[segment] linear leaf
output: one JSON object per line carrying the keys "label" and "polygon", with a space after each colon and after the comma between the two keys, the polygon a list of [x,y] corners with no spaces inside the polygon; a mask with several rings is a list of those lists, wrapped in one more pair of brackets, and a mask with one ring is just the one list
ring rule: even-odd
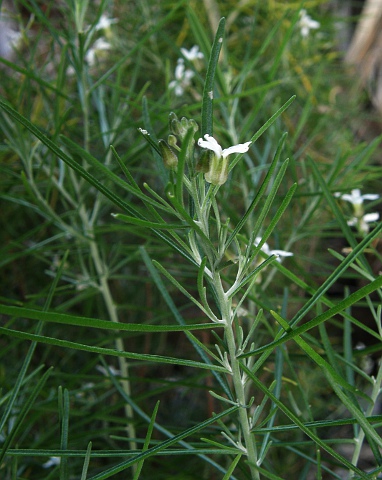
{"label": "linear leaf", "polygon": [[[254,134],[250,140],[253,144],[276,120],[290,105],[295,99],[297,95],[294,95],[273,115],[269,118],[265,124]],[[240,159],[240,156],[234,160],[230,165],[229,170],[230,171],[234,168]]]}
{"label": "linear leaf", "polygon": [[185,224],[179,224],[161,223],[153,222],[148,220],[144,220],[122,214],[112,214],[115,218],[121,220],[126,223],[132,224],[143,227],[148,228],[160,229],[171,230],[176,229],[189,228],[189,226]]}
{"label": "linear leaf", "polygon": [[90,317],[84,317],[52,312],[48,312],[19,307],[0,305],[0,313],[13,316],[14,317],[27,318],[40,321],[49,322],[93,328],[122,331],[141,332],[170,332],[194,330],[200,330],[217,327],[216,323],[203,323],[191,325],[157,325],[116,323],[105,320],[98,319]]}
{"label": "linear leaf", "polygon": [[225,26],[225,19],[223,16],[220,20],[213,44],[207,69],[205,85],[203,90],[202,109],[201,132],[202,138],[206,134],[213,135],[213,106],[214,84],[214,80],[217,66],[222,45]]}
{"label": "linear leaf", "polygon": [[[200,309],[207,317],[211,318],[210,311],[207,309],[187,291],[169,272],[157,261],[152,262],[165,277],[182,293]],[[216,323],[215,324],[216,327],[223,326],[222,324]],[[212,319],[216,318],[214,314]]]}
{"label": "linear leaf", "polygon": [[157,355],[144,354],[121,351],[113,349],[86,345],[80,343],[42,336],[0,327],[0,332],[8,336],[37,342],[45,344],[54,345],[60,347],[100,354],[103,355],[108,355],[132,359],[142,361],[186,366],[196,368],[208,369],[226,373],[226,369],[222,367],[211,364],[206,364],[195,361]]}

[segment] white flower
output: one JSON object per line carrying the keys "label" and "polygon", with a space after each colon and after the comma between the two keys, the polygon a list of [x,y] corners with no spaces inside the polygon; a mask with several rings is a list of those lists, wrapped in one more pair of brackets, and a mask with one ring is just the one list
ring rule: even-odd
{"label": "white flower", "polygon": [[85,59],[89,66],[93,66],[95,63],[96,59],[100,54],[103,51],[108,50],[112,48],[112,45],[107,41],[103,38],[101,37],[95,41],[92,47],[88,50],[86,54]]}
{"label": "white flower", "polygon": [[243,144],[238,144],[230,147],[223,150],[216,140],[211,136],[205,133],[204,138],[198,138],[198,145],[201,147],[213,152],[208,159],[208,165],[204,173],[206,181],[215,185],[221,185],[225,183],[228,177],[228,156],[233,153],[244,153],[248,151],[249,147],[252,142],[250,141]]}
{"label": "white flower", "polygon": [[229,155],[233,153],[244,153],[248,151],[251,141],[247,142],[243,144],[238,144],[230,147],[223,150],[216,140],[211,136],[205,133],[204,137],[204,141],[202,137],[198,139],[198,144],[200,147],[208,149],[214,152],[220,158],[225,158]]}
{"label": "white flower", "polygon": [[353,206],[354,217],[348,223],[350,226],[357,225],[360,231],[367,233],[369,229],[368,223],[378,220],[379,216],[380,215],[376,213],[372,214],[364,214],[364,210],[363,205],[364,200],[375,200],[379,198],[379,194],[367,194],[361,195],[360,189],[353,189],[350,194],[342,194],[338,192],[334,194],[334,196],[343,200],[350,202]]}
{"label": "white flower", "polygon": [[368,213],[370,214],[366,214],[361,217],[354,217],[346,222],[350,226],[358,226],[359,230],[365,233],[369,233],[369,225],[367,224],[378,221],[379,217],[379,213]]}
{"label": "white flower", "polygon": [[95,30],[99,31],[100,30],[105,30],[109,29],[111,25],[117,23],[118,21],[118,19],[114,18],[109,18],[104,14],[102,14],[97,23],[95,26]]}
{"label": "white flower", "polygon": [[301,34],[303,38],[307,38],[309,35],[310,30],[314,29],[318,29],[320,27],[320,23],[319,22],[314,20],[308,15],[306,10],[305,9],[301,9],[299,13],[300,18],[298,22],[298,24],[300,28]]}
{"label": "white flower", "polygon": [[199,51],[199,47],[196,45],[194,45],[190,50],[184,49],[186,48],[180,48],[181,52],[186,59],[190,61],[194,61],[195,60],[204,58],[204,57],[203,53]]}
{"label": "white flower", "polygon": [[375,200],[379,198],[379,194],[367,194],[361,195],[361,193],[360,189],[353,189],[350,194],[342,194],[338,192],[333,195],[338,198],[340,198],[343,200],[348,201],[354,205],[362,205],[364,200]]}
{"label": "white flower", "polygon": [[[271,250],[268,244],[264,243],[261,248],[261,251],[268,255],[273,255],[277,256],[277,261],[281,263],[281,258],[279,257],[286,257],[293,256],[293,254],[294,253],[281,250]],[[256,238],[253,245],[258,246],[262,240],[261,237],[256,237]]]}
{"label": "white flower", "polygon": [[186,69],[184,64],[184,60],[181,58],[179,58],[175,70],[175,79],[169,83],[169,88],[174,90],[175,96],[183,96],[184,92],[191,84],[191,80],[194,76],[194,72],[190,69]]}
{"label": "white flower", "polygon": [[50,468],[50,467],[59,465],[61,461],[61,458],[59,457],[50,457],[48,461],[43,464],[42,463],[42,467],[46,469],[46,468]]}

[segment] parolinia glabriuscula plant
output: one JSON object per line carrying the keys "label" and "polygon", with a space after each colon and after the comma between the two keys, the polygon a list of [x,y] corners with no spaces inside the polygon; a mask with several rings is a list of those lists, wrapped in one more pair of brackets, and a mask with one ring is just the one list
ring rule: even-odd
{"label": "parolinia glabriuscula plant", "polygon": [[[260,136],[274,123],[293,101],[294,97],[287,100],[251,138],[233,139],[213,132],[213,103],[215,75],[223,39],[225,20],[221,19],[209,58],[203,94],[200,125],[193,119],[170,114],[168,138],[157,140],[148,120],[137,132],[148,142],[158,163],[158,178],[163,180],[162,189],[145,184],[142,189],[112,146],[112,151],[127,180],[122,179],[69,139],[61,136],[65,149],[61,148],[5,102],[0,102],[0,107],[37,137],[42,144],[110,200],[122,213],[112,213],[116,220],[148,229],[194,268],[194,283],[185,285],[173,272],[149,256],[145,248],[140,248],[142,259],[180,326],[162,326],[113,323],[104,321],[1,306],[1,313],[49,321],[124,331],[184,331],[201,358],[201,362],[156,355],[135,353],[121,350],[77,344],[3,328],[2,332],[19,338],[129,359],[211,370],[219,387],[209,392],[223,408],[216,415],[176,435],[160,428],[170,438],[151,445],[150,436],[156,422],[157,405],[151,418],[145,417],[129,396],[129,389],[123,387],[110,368],[103,367],[118,392],[149,423],[147,437],[141,450],[131,447],[130,458],[94,476],[90,480],[106,479],[131,467],[135,468],[134,478],[138,478],[144,460],[178,444],[205,459],[210,451],[190,446],[184,440],[217,422],[220,428],[218,440],[202,439],[216,454],[229,455],[229,465],[224,467],[224,479],[235,478],[234,473],[239,463],[246,478],[281,479],[271,472],[266,462],[273,440],[272,435],[276,412],[281,412],[292,424],[284,428],[298,428],[320,452],[324,451],[339,464],[347,468],[351,477],[370,478],[356,466],[365,437],[377,457],[382,441],[369,419],[382,385],[382,371],[381,367],[373,382],[370,396],[360,391],[334,368],[330,352],[324,355],[305,333],[337,314],[342,314],[354,321],[346,311],[353,304],[381,287],[382,277],[367,276],[369,283],[335,305],[324,294],[347,267],[353,266],[364,250],[382,229],[381,224],[368,234],[368,228],[360,228],[365,235],[360,244],[353,243],[351,252],[319,288],[314,289],[283,266],[283,258],[292,256],[293,252],[270,248],[268,241],[296,191],[296,184],[290,186],[277,205],[275,199],[280,190],[288,164],[282,157],[286,133],[275,146],[273,159],[243,214],[233,223],[225,211],[222,195],[233,175],[233,170],[244,155],[251,155],[251,149]],[[271,354],[277,349],[276,363],[281,361],[281,347],[288,341],[293,341],[309,360],[320,367],[329,385],[360,427],[355,436],[357,446],[351,462],[318,436],[315,421],[308,424],[281,400],[282,367],[268,387],[260,379],[258,373]],[[256,286],[266,278],[272,266],[306,293],[308,298],[291,320],[286,321],[286,311],[273,304],[265,313]],[[163,277],[198,308],[206,321],[200,325],[186,325],[179,317],[164,286]],[[175,81],[170,86],[176,96],[181,96],[193,77],[181,60],[178,64]],[[270,343],[263,345],[255,333],[265,316],[275,322],[276,329]],[[217,341],[214,347],[203,344],[191,329],[214,328]],[[116,194],[108,185],[113,182],[143,203],[145,209],[139,209]],[[334,212],[338,212],[332,193],[327,188],[317,168],[312,164],[313,172]],[[334,195],[359,207],[364,199],[377,199],[375,195],[362,195],[354,190],[351,195]],[[181,51],[187,62],[203,59],[203,55],[196,48]],[[300,322],[320,302],[328,308],[305,323]],[[79,162],[78,157],[89,164],[109,182],[100,181]],[[377,221],[377,216],[365,217],[363,209],[358,208],[355,213],[358,222]],[[246,318],[247,301],[256,305],[256,311]],[[369,404],[364,414],[357,402],[358,396]],[[55,464],[59,457],[52,456],[53,460],[44,464]],[[311,22],[307,28],[316,29],[318,25]],[[352,225],[353,220],[342,225],[344,229]],[[90,446],[86,459],[90,462]],[[218,470],[219,465],[208,459]],[[271,407],[266,411],[267,401]],[[67,397],[63,404],[69,404]]]}
{"label": "parolinia glabriuscula plant", "polygon": [[[255,324],[245,333],[239,321],[239,315],[246,297],[266,267],[284,256],[289,256],[293,254],[279,250],[271,251],[266,241],[292,197],[297,185],[292,186],[284,199],[270,228],[260,237],[261,221],[257,226],[247,245],[240,240],[240,232],[261,198],[266,192],[267,200],[259,218],[264,219],[281,182],[287,166],[287,160],[278,165],[286,135],[281,138],[268,174],[259,188],[258,194],[239,223],[233,228],[219,204],[218,193],[226,182],[232,169],[261,134],[292,102],[293,97],[248,141],[223,148],[213,135],[213,82],[223,38],[224,22],[222,18],[212,49],[204,92],[202,114],[202,132],[194,119],[178,118],[174,112],[169,115],[170,132],[167,140],[161,139],[156,143],[147,129],[139,128],[140,132],[161,157],[169,175],[164,198],[145,184],[148,190],[160,204],[162,210],[176,220],[170,224],[165,222],[160,211],[149,208],[153,217],[152,222],[117,213],[114,218],[127,222],[165,230],[169,233],[179,252],[198,268],[196,286],[199,294],[198,299],[158,262],[152,262],[160,272],[203,312],[208,320],[216,324],[217,329],[222,329],[225,349],[216,344],[216,352],[202,347],[224,370],[226,376],[225,383],[230,386],[225,397],[211,391],[211,395],[229,405],[237,407],[237,431],[233,434],[224,432],[225,439],[236,449],[238,455],[247,457],[252,479],[259,479],[259,468],[262,462],[256,443],[256,437],[251,431],[256,422],[254,412],[258,412],[258,406],[253,404],[253,397],[249,396],[251,380],[245,369],[253,369],[253,357],[239,359],[240,355],[255,345],[252,340]],[[225,279],[225,269],[232,267],[236,270],[235,281],[229,285]],[[267,190],[272,179],[272,187]],[[265,455],[264,448],[261,455]]]}

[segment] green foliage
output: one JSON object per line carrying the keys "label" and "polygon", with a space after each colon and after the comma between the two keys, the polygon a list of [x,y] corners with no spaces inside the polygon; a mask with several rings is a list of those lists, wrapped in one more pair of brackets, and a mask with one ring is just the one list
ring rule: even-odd
{"label": "green foliage", "polygon": [[111,478],[202,479],[378,478],[382,471],[380,398],[382,367],[377,360],[381,350],[382,258],[378,248],[382,225],[366,216],[381,205],[377,194],[357,204],[349,200],[349,191],[378,192],[381,173],[376,161],[380,138],[357,146],[353,131],[362,98],[347,101],[349,83],[336,52],[333,15],[318,1],[306,6],[322,26],[304,38],[299,30],[300,6],[292,2],[118,2],[62,2],[14,2],[23,37],[11,60],[2,59],[0,114],[1,200],[2,204],[0,330],[0,477],[4,479],[104,479]]}

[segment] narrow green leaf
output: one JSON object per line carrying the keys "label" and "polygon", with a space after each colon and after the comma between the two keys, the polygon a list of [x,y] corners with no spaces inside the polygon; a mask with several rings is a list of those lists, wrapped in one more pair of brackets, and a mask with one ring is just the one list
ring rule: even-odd
{"label": "narrow green leaf", "polygon": [[162,185],[166,185],[168,181],[169,176],[168,172],[165,167],[158,144],[158,140],[151,125],[150,115],[146,95],[142,99],[142,108],[144,127],[148,134],[141,132],[144,136],[146,140],[150,144],[152,153],[155,161],[157,171],[159,174],[162,181]]}
{"label": "narrow green leaf", "polygon": [[205,323],[190,325],[159,325],[137,324],[132,324],[116,323],[105,320],[98,319],[90,317],[84,317],[72,315],[53,312],[46,312],[27,308],[1,305],[0,303],[0,313],[14,317],[21,318],[26,318],[39,321],[57,323],[92,328],[111,330],[138,332],[169,332],[195,330],[199,330],[217,327],[216,323]]}
{"label": "narrow green leaf", "polygon": [[194,141],[193,137],[194,135],[194,129],[190,128],[187,132],[182,143],[182,147],[179,153],[178,158],[178,164],[176,170],[176,178],[175,191],[176,197],[179,203],[184,207],[183,194],[184,172],[186,161],[187,154],[190,150],[191,145]]}
{"label": "narrow green leaf", "polygon": [[91,457],[92,442],[90,441],[87,448],[86,453],[82,470],[81,479],[79,480],[86,480],[87,478],[87,474],[90,461]]}
{"label": "narrow green leaf", "polygon": [[239,453],[232,462],[230,466],[228,467],[227,472],[224,476],[222,480],[230,480],[231,476],[240,460],[243,454],[241,453]]}
{"label": "narrow green leaf", "polygon": [[[303,290],[308,294],[312,296],[316,295],[317,290],[312,287],[303,281],[301,277],[296,275],[280,263],[278,262],[273,264],[273,267],[278,269],[277,270],[294,284],[299,287]],[[377,332],[370,328],[362,322],[354,318],[346,311],[338,312],[340,314],[362,330],[363,330],[376,339],[380,340],[380,336]],[[332,309],[336,304],[322,294],[320,298],[320,302]],[[368,279],[373,281],[373,277]]]}
{"label": "narrow green leaf", "polygon": [[[251,264],[272,232],[276,226],[282,215],[288,206],[292,198],[297,187],[295,183],[288,191],[276,213],[273,217],[269,225],[261,237],[261,242],[257,245],[248,261],[249,266]],[[254,241],[259,231],[261,226],[261,222],[264,220],[265,216],[269,211],[273,197],[269,202],[267,201],[262,211],[251,235],[251,240]]]}
{"label": "narrow green leaf", "polygon": [[222,46],[225,26],[225,18],[223,17],[220,21],[218,27],[212,47],[211,53],[207,69],[205,85],[203,90],[202,109],[201,132],[202,138],[206,134],[213,135],[213,107],[214,85],[214,80],[219,57]]}
{"label": "narrow green leaf", "polygon": [[117,152],[113,145],[110,145],[110,148],[121,169],[125,175],[129,183],[137,190],[139,190],[139,187],[135,180],[128,169],[125,164],[120,157]]}
{"label": "narrow green leaf", "polygon": [[[68,447],[69,425],[69,416],[70,410],[69,393],[66,387],[63,391],[61,406],[62,409],[60,413],[61,421],[61,434],[60,445],[61,451],[65,451]],[[68,458],[65,456],[61,458],[60,467],[60,480],[69,480]]]}
{"label": "narrow green leaf", "polygon": [[[208,310],[185,289],[167,270],[158,262],[154,260],[153,263],[156,267],[172,284],[192,302],[210,319],[216,319],[215,315],[211,318],[209,309]],[[216,327],[220,326],[222,327],[223,325],[218,323],[214,323]]]}
{"label": "narrow green leaf", "polygon": [[226,373],[226,369],[220,366],[211,364],[206,364],[194,361],[156,355],[144,354],[121,351],[113,349],[86,345],[75,342],[58,339],[50,337],[42,336],[0,327],[0,333],[13,337],[45,344],[54,345],[60,347],[83,351],[104,355],[109,355],[118,357],[129,358],[134,360],[168,364],[188,366],[188,367],[219,371],[219,372]]}
{"label": "narrow green leaf", "polygon": [[382,230],[382,222],[374,228],[352,251],[337,268],[333,271],[322,285],[316,290],[314,294],[305,304],[294,317],[290,323],[292,327],[298,323],[307,313],[321,298],[324,294],[342,274],[355,260],[358,256],[362,254],[366,247],[371,243],[373,239],[377,237]]}
{"label": "narrow green leaf", "polygon": [[139,189],[131,185],[117,175],[101,162],[87,151],[67,137],[60,135],[61,140],[72,154],[73,154],[74,158],[78,157],[91,165],[95,170],[99,172],[104,180],[103,183],[108,179],[115,184],[140,199],[144,202],[152,205],[156,208],[168,211],[164,206],[146,195]]}
{"label": "narrow green leaf", "polygon": [[[327,429],[336,427],[341,426],[354,425],[358,423],[357,419],[353,417],[336,420],[320,420],[309,422],[303,424],[308,428],[312,428],[312,430],[319,428],[323,428]],[[257,434],[268,433],[288,432],[288,431],[300,428],[294,424],[290,424],[288,425],[284,425],[272,426],[272,428],[264,427],[266,428],[254,428],[252,431]],[[376,423],[379,427],[382,423],[382,415],[372,415],[364,418],[371,424]]]}
{"label": "narrow green leaf", "polygon": [[122,214],[112,214],[116,219],[121,220],[126,223],[133,224],[141,227],[157,229],[171,230],[189,228],[189,226],[185,224],[181,225],[183,224],[158,223],[147,220],[142,220],[137,218]]}
{"label": "narrow green leaf", "polygon": [[[269,118],[267,122],[254,134],[250,140],[253,143],[257,141],[257,140],[277,119],[290,105],[295,99],[297,95],[294,95],[273,115]],[[240,159],[240,157],[239,157],[233,161],[230,165],[229,170],[230,171],[234,168]]]}
{"label": "narrow green leaf", "polygon": [[[157,401],[157,402],[154,408],[148,427],[147,432],[142,450],[142,452],[143,452],[147,451],[150,443],[157,413],[159,408],[160,401]],[[138,463],[137,468],[134,474],[133,480],[138,480],[144,463],[144,459],[139,462]]]}

